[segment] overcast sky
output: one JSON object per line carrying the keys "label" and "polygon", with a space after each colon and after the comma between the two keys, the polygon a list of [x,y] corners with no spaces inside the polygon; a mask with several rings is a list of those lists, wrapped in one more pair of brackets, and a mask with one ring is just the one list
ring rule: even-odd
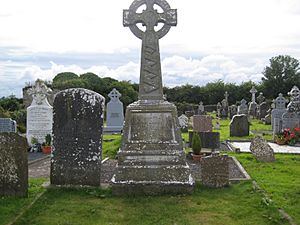
{"label": "overcast sky", "polygon": [[[21,90],[25,83],[33,81],[38,78],[50,80],[59,72],[70,71],[80,74],[87,72],[93,72],[102,77],[109,76],[119,80],[130,80],[138,83],[141,41],[134,36],[128,28],[124,28],[122,22],[122,10],[130,8],[131,0],[1,0],[0,19],[0,97],[14,94],[21,98]],[[268,65],[270,57],[282,54],[287,54],[300,60],[300,0],[167,0],[172,8],[178,9],[178,26],[172,28],[168,34],[160,40],[163,80],[165,86],[174,86],[188,83],[195,85],[201,85],[221,79],[227,82],[239,83],[250,80],[257,82],[261,80],[263,68]]]}

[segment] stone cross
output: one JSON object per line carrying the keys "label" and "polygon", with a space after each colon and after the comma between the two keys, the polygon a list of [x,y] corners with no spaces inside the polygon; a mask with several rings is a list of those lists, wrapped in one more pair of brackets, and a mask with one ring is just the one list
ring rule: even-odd
{"label": "stone cross", "polygon": [[114,88],[113,89],[108,95],[110,97],[111,101],[118,101],[121,96],[122,96],[120,92]]}
{"label": "stone cross", "polygon": [[277,98],[275,98],[277,99],[272,102],[275,103],[275,107],[273,108],[280,109],[284,109],[286,108],[286,104],[288,101],[288,100],[284,98],[282,93],[281,92]]}
{"label": "stone cross", "polygon": [[264,97],[262,92],[260,92],[259,96],[257,98],[258,103],[260,104],[264,102],[265,98],[266,97]]}
{"label": "stone cross", "polygon": [[255,103],[255,95],[257,92],[257,91],[254,86],[253,86],[251,90],[250,91],[251,95],[252,93],[252,102]]}
{"label": "stone cross", "polygon": [[224,95],[226,101],[228,104],[228,99],[229,95],[227,91],[226,91]]}
{"label": "stone cross", "polygon": [[[161,68],[159,46],[159,40],[167,34],[171,27],[177,25],[177,9],[171,9],[169,4],[164,0],[135,0],[128,9],[123,11],[123,25],[130,28],[130,29],[135,36],[142,40],[141,66],[140,75],[139,96],[139,100],[163,100],[163,92]],[[159,13],[154,9],[154,5],[157,5],[162,8],[163,12]],[[159,23],[164,23],[163,27],[159,30],[155,32],[155,28]],[[137,13],[137,11],[142,5],[146,5],[146,9],[141,12],[143,13]],[[141,24],[146,27],[146,31],[143,31],[138,28],[137,24]]]}

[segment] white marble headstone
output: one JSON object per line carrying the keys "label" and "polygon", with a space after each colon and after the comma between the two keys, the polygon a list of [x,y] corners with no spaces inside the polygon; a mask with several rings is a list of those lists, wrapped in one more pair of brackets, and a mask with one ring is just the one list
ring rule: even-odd
{"label": "white marble headstone", "polygon": [[33,98],[32,104],[27,108],[27,123],[26,130],[27,130],[26,134],[27,140],[30,146],[33,137],[37,139],[39,143],[45,142],[45,136],[48,134],[52,135],[53,111],[52,106],[48,103],[47,99],[47,95],[51,94],[51,89],[48,88],[43,81],[37,79],[34,86],[27,91]]}
{"label": "white marble headstone", "polygon": [[106,119],[106,126],[104,130],[107,132],[121,132],[123,128],[124,118],[123,104],[120,100],[121,95],[117,89],[116,91],[115,87],[109,94],[110,100],[107,104]]}

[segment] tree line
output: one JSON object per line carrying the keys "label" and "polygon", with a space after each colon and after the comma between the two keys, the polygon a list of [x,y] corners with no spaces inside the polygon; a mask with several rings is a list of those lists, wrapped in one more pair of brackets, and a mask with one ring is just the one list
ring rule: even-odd
{"label": "tree line", "polygon": [[[288,55],[280,55],[271,58],[270,63],[262,72],[263,76],[262,80],[258,83],[250,81],[239,84],[231,83],[225,83],[221,80],[209,83],[204,86],[186,84],[172,88],[164,87],[164,93],[169,101],[175,103],[181,113],[190,108],[195,108],[201,100],[205,105],[214,105],[223,100],[226,90],[229,94],[229,104],[235,104],[243,98],[249,102],[251,98],[250,90],[254,85],[258,92],[262,92],[269,101],[275,98],[281,93],[286,96],[294,85],[300,87],[300,68],[298,60]],[[138,99],[138,84],[127,81],[119,81],[108,77],[102,78],[93,73],[87,73],[79,75],[70,72],[58,73],[51,82],[47,82],[51,88],[61,90],[69,88],[84,88],[92,90],[104,96],[108,102],[108,93],[114,88],[118,89],[122,95],[121,100],[125,107]],[[0,117],[11,117],[21,123],[25,124],[26,112],[22,103],[22,99],[18,99],[14,96],[0,98]]]}

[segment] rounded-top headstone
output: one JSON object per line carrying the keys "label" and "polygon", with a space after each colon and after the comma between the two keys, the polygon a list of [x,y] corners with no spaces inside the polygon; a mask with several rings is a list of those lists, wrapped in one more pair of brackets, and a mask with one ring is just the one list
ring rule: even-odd
{"label": "rounded-top headstone", "polygon": [[99,94],[89,90],[79,88],[77,89],[68,89],[58,93],[54,101],[53,148],[51,163],[51,184],[58,185],[79,185],[100,186],[100,178],[102,146],[103,114],[105,101],[104,97]]}

